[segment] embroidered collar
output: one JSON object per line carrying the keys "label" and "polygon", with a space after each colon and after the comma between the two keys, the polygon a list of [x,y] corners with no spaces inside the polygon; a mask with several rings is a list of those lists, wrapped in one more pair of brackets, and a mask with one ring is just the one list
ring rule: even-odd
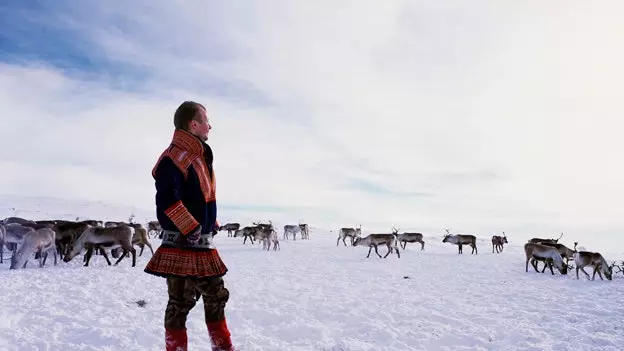
{"label": "embroidered collar", "polygon": [[185,151],[194,156],[203,156],[204,152],[204,143],[198,138],[192,134],[184,130],[180,129],[175,129],[173,137],[171,144]]}

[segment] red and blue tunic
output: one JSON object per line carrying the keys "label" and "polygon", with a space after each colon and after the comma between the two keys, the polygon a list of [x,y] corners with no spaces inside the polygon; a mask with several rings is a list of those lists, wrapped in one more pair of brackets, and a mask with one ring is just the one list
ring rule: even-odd
{"label": "red and blue tunic", "polygon": [[[153,169],[152,173],[156,188],[156,210],[157,218],[164,231],[178,232],[180,240],[184,241],[186,236],[201,225],[203,233],[209,233],[217,224],[216,187],[214,170],[212,166],[213,156],[211,148],[195,136],[183,130],[176,129],[170,146],[163,152]],[[227,270],[216,249],[201,247],[178,245],[163,241],[162,245],[158,248],[144,270],[147,273],[163,277],[175,276],[179,277],[206,278],[223,276]]]}

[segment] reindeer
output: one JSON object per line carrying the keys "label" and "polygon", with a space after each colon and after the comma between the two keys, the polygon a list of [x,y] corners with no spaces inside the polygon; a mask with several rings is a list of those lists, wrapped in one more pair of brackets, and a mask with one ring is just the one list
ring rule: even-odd
{"label": "reindeer", "polygon": [[[301,233],[301,227],[298,225],[286,225],[285,224],[284,229],[283,239],[287,240],[290,233],[293,237],[293,240],[296,240],[296,235],[297,233]],[[303,235],[302,233],[302,237],[303,239]]]}
{"label": "reindeer", "polygon": [[254,227],[247,226],[243,228],[235,231],[234,233],[234,237],[244,236],[243,244],[245,244],[248,238],[253,246],[254,242],[255,227]]}
{"label": "reindeer", "polygon": [[56,233],[50,228],[42,228],[28,232],[24,237],[22,244],[17,253],[12,256],[10,269],[17,269],[20,267],[25,268],[27,263],[33,253],[39,252],[39,267],[43,267],[49,251],[53,251],[54,257],[54,265],[57,266],[57,261],[56,242],[55,237]]}
{"label": "reindeer", "polygon": [[576,269],[576,275],[579,280],[579,269],[590,279],[589,275],[584,269],[584,267],[589,266],[594,266],[593,274],[590,280],[594,280],[597,272],[601,280],[604,280],[601,273],[602,272],[608,280],[612,280],[613,271],[611,266],[609,266],[607,262],[601,254],[596,252],[580,251],[574,253],[574,257]]}
{"label": "reindeer", "polygon": [[563,235],[563,231],[558,239],[549,239],[537,238],[533,238],[529,240],[529,243],[546,243],[557,244]]}
{"label": "reindeer", "polygon": [[239,223],[228,223],[224,225],[219,227],[218,230],[218,231],[227,230],[228,234],[228,237],[232,237],[233,233],[241,228]]}
{"label": "reindeer", "polygon": [[[154,252],[148,237],[146,229],[140,225],[135,223],[128,225],[134,229],[132,238],[132,242],[133,246],[140,246],[139,258],[142,254],[145,246],[149,248],[153,257]],[[111,251],[111,256],[114,258],[118,258],[121,247],[117,247]],[[96,245],[95,249],[100,249],[100,253],[103,249]]]}
{"label": "reindeer", "polygon": [[140,247],[139,257],[143,252],[145,246],[147,246],[150,250],[153,257],[154,251],[150,242],[147,234],[147,230],[139,224],[133,223],[129,225],[134,228],[134,231],[132,240],[132,244]]}
{"label": "reindeer", "polygon": [[372,248],[374,248],[377,255],[381,258],[383,257],[378,253],[378,245],[387,245],[388,251],[384,257],[382,258],[386,258],[391,252],[395,251],[399,259],[400,257],[400,253],[397,246],[398,241],[396,236],[396,232],[390,234],[370,234],[364,238],[357,236],[354,241],[353,246],[368,246],[369,248],[368,255],[365,257],[369,258]]}
{"label": "reindeer", "polygon": [[279,242],[276,231],[272,229],[273,228],[269,229],[260,227],[256,227],[254,231],[254,237],[257,242],[259,240],[263,242],[263,249],[269,250],[272,243],[275,252],[279,247]]}
{"label": "reindeer", "polygon": [[528,272],[529,260],[537,273],[537,261],[545,261],[551,271],[554,276],[554,272],[552,268],[552,264],[547,264],[552,262],[563,276],[567,274],[568,266],[564,263],[561,255],[556,248],[536,243],[526,243],[524,247],[526,259],[526,267],[525,271]]}
{"label": "reindeer", "polygon": [[12,252],[12,256],[15,256],[19,244],[23,242],[25,235],[29,233],[34,231],[34,229],[17,223],[12,223],[4,226],[5,230],[5,234],[4,241],[6,247]]}
{"label": "reindeer", "polygon": [[351,241],[351,245],[354,246],[354,242],[356,238],[360,238],[361,236],[361,225],[359,225],[356,229],[352,228],[341,228],[339,231],[339,235],[337,241],[337,246],[338,246],[341,239],[345,247],[346,246],[347,246],[345,241],[346,237],[349,237]]}
{"label": "reindeer", "polygon": [[[88,266],[91,256],[93,250],[89,248],[89,244],[103,248],[108,248],[112,249],[120,247],[124,250],[121,256],[114,265],[118,265],[128,252],[132,252],[132,267],[136,267],[136,251],[132,244],[133,235],[135,228],[125,225],[120,226],[105,228],[88,226],[86,230],[80,235],[74,244],[72,250],[63,258],[64,262],[69,262],[77,255],[81,252],[83,248],[87,247],[87,258],[84,266]],[[106,252],[102,249],[102,253],[110,266],[111,263]]]}
{"label": "reindeer", "polygon": [[76,240],[89,226],[89,224],[76,222],[62,222],[58,221],[53,228],[56,233],[56,242],[57,250],[62,260],[68,252],[72,250],[72,247]]}
{"label": "reindeer", "polygon": [[472,249],[471,254],[478,254],[476,243],[476,238],[474,235],[462,234],[451,235],[449,230],[446,229],[447,234],[444,237],[442,241],[444,243],[449,243],[453,244],[458,245],[458,254],[463,254],[462,245],[470,245]]}
{"label": "reindeer", "polygon": [[495,235],[492,238],[492,240],[493,254],[496,250],[496,253],[502,253],[504,244],[508,243],[508,241],[504,232],[503,231],[503,236],[499,236]]}
{"label": "reindeer", "polygon": [[307,224],[299,224],[299,227],[301,232],[302,240],[306,240],[309,239],[309,225]]}
{"label": "reindeer", "polygon": [[423,240],[423,234],[421,233],[406,233],[398,234],[398,230],[394,229],[393,232],[396,236],[400,247],[401,245],[403,250],[405,250],[407,243],[415,243],[417,242],[421,244],[421,251],[425,249],[424,248],[425,243]]}

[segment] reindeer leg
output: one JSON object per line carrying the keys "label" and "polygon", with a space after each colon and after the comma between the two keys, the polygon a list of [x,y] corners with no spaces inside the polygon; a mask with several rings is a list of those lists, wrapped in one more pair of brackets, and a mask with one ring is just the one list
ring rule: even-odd
{"label": "reindeer leg", "polygon": [[367,254],[366,258],[369,258],[372,248],[372,246],[369,246],[368,256]]}
{"label": "reindeer leg", "polygon": [[530,258],[527,258],[526,261],[525,268],[525,272],[529,273],[528,272],[528,269]]}
{"label": "reindeer leg", "polygon": [[93,253],[94,249],[91,245],[87,250],[87,251],[84,257],[84,263],[85,261],[84,267],[86,267],[88,266]]}
{"label": "reindeer leg", "polygon": [[458,254],[462,254],[463,252],[462,248],[462,244],[458,244]]}
{"label": "reindeer leg", "polygon": [[152,256],[154,255],[154,251],[152,246],[150,242],[149,241],[144,244],[147,245],[151,252]]}
{"label": "reindeer leg", "polygon": [[421,243],[421,251],[424,250],[425,242],[423,241],[419,242]]}
{"label": "reindeer leg", "polygon": [[[121,254],[119,258],[115,263],[114,265],[117,266],[121,260],[123,260],[126,255],[129,251],[127,248],[123,248],[122,254]],[[137,251],[133,248],[131,249],[135,250],[135,252]]]}
{"label": "reindeer leg", "polygon": [[553,268],[553,264],[551,262],[548,266],[550,269],[552,275],[555,275]]}
{"label": "reindeer leg", "polygon": [[580,270],[586,275],[588,280],[590,279],[590,275],[584,270],[584,266],[583,266],[579,268],[581,269]]}
{"label": "reindeer leg", "polygon": [[102,247],[101,252],[102,256],[106,259],[108,265],[111,266],[111,262],[106,251]]}
{"label": "reindeer leg", "polygon": [[375,245],[374,244],[375,252],[378,256],[379,258],[383,258],[382,257],[378,252],[378,247],[379,246]]}
{"label": "reindeer leg", "polygon": [[131,251],[132,255],[132,267],[135,267],[136,265],[136,251],[133,247]]}
{"label": "reindeer leg", "polygon": [[[541,272],[542,273],[544,273],[548,265],[548,261],[545,261],[544,264],[544,266]],[[536,268],[538,265],[537,260],[536,262]]]}

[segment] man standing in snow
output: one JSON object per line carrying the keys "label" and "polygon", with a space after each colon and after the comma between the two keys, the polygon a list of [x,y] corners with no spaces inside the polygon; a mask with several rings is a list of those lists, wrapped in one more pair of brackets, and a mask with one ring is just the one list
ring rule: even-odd
{"label": "man standing in snow", "polygon": [[156,206],[157,218],[163,229],[163,239],[161,245],[148,263],[144,272],[166,278],[169,298],[165,313],[165,338],[167,351],[186,351],[188,346],[186,327],[187,317],[200,295],[203,300],[206,324],[212,343],[212,351],[229,351],[233,349],[224,313],[225,306],[229,298],[229,291],[225,288],[222,277],[228,271],[212,242],[212,236],[217,225],[216,220],[215,174],[212,166],[213,162],[213,151],[205,142],[211,129],[204,106],[196,102],[186,101],[179,106],[174,115],[174,123],[175,129],[171,143],[158,160],[152,171],[156,188]]}

